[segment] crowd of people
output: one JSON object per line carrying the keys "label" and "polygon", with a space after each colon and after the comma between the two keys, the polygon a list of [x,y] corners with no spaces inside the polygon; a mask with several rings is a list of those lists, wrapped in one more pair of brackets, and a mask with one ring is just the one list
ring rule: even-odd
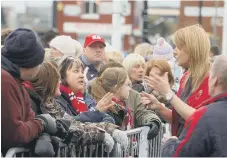
{"label": "crowd of people", "polygon": [[150,127],[147,137],[148,141],[154,139],[162,128],[163,122],[171,125],[171,135],[164,135],[161,154],[168,157],[177,156],[216,156],[227,156],[226,144],[227,140],[226,134],[227,128],[224,123],[227,118],[227,56],[221,54],[217,46],[211,46],[209,38],[205,30],[200,25],[190,25],[176,31],[173,36],[174,48],[163,38],[159,38],[154,46],[148,43],[142,43],[137,45],[133,52],[125,56],[119,51],[107,48],[109,44],[101,36],[93,34],[86,36],[83,44],[68,36],[51,31],[40,36],[30,29],[20,28],[13,30],[2,30],[1,51],[1,94],[2,106],[1,113],[2,145],[1,149],[3,156],[11,147],[29,147],[33,152],[34,156],[55,156],[58,148],[61,143],[67,145],[71,143],[81,146],[103,143],[105,147],[105,152],[111,152],[115,142],[118,142],[123,150],[127,149],[129,145],[126,131],[134,128],[146,126]]}

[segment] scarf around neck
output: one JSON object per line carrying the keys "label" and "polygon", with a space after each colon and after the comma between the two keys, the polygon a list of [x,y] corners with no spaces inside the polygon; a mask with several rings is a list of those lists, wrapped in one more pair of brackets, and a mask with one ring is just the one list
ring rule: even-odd
{"label": "scarf around neck", "polygon": [[71,105],[78,113],[79,115],[81,112],[85,112],[88,111],[88,108],[86,104],[85,103],[83,95],[81,92],[75,94],[70,88],[61,84],[60,87],[60,89],[61,93],[62,93],[67,96],[71,103]]}
{"label": "scarf around neck", "polygon": [[133,128],[133,119],[130,106],[126,105],[126,103],[115,98],[113,98],[112,101],[116,103],[115,105],[115,109],[118,111],[123,110],[125,112],[125,116],[123,122],[123,126],[125,126],[125,129],[128,130]]}

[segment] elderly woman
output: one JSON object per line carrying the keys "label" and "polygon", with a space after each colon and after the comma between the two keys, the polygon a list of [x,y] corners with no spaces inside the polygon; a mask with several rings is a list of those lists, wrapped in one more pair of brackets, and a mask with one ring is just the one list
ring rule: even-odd
{"label": "elderly woman", "polygon": [[132,89],[137,90],[135,91],[140,92],[145,91],[144,82],[143,84],[146,68],[146,64],[144,59],[141,55],[137,54],[130,54],[124,59],[123,63],[122,63],[128,74],[130,81],[131,79],[132,85]]}

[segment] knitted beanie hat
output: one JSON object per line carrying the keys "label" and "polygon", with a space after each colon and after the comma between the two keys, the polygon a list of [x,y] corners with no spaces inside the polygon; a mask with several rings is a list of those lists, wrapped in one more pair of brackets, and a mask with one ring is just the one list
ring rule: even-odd
{"label": "knitted beanie hat", "polygon": [[53,47],[58,50],[64,55],[67,55],[74,56],[76,52],[76,45],[74,40],[69,36],[63,35],[59,35],[61,36],[58,36],[51,40],[49,45],[52,47]]}
{"label": "knitted beanie hat", "polygon": [[154,46],[153,53],[153,59],[167,60],[171,60],[174,56],[173,53],[173,49],[170,44],[166,42],[164,38],[160,37],[162,38],[160,38],[157,40],[157,44]]}
{"label": "knitted beanie hat", "polygon": [[45,53],[43,48],[41,44],[38,40],[35,34],[32,30],[24,28],[20,28],[11,32],[6,38],[4,42],[4,46],[1,48],[2,54],[2,55],[14,64],[22,68],[31,68],[35,67],[39,65],[43,62]]}

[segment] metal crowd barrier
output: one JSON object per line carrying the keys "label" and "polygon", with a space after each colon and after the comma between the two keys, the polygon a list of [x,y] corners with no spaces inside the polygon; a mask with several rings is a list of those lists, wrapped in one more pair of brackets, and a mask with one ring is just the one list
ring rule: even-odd
{"label": "metal crowd barrier", "polygon": [[[105,152],[104,146],[103,144],[91,145],[83,147],[77,147],[74,145],[70,145],[66,147],[62,148],[60,148],[56,154],[57,157],[161,157],[161,142],[164,133],[168,133],[169,129],[166,129],[166,125],[163,125],[162,128],[157,136],[152,140],[148,141],[147,138],[147,134],[149,130],[149,127],[142,127],[133,129],[126,131],[128,138],[129,142],[129,146],[127,150],[122,150],[120,146],[120,144],[116,143],[115,144],[113,149],[111,153],[109,153]],[[24,157],[25,153],[27,155],[31,153],[29,153],[29,149],[21,148],[11,148],[4,157]]]}
{"label": "metal crowd barrier", "polygon": [[6,154],[5,157],[25,157],[25,155],[28,156],[32,156],[30,154],[30,150],[25,148],[19,147],[16,147],[9,149]]}
{"label": "metal crowd barrier", "polygon": [[170,131],[169,130],[168,125],[164,124],[162,125],[162,129],[160,130],[158,135],[153,139],[149,141],[147,139],[147,135],[149,131],[150,128],[148,127],[143,127],[134,129],[127,131],[127,133],[129,140],[129,146],[128,150],[124,151],[121,150],[120,145],[118,145],[118,147],[114,153],[115,153],[114,156],[117,157],[161,157],[161,148],[163,135],[164,133],[168,133],[168,135]]}
{"label": "metal crowd barrier", "polygon": [[70,145],[67,147],[59,149],[57,153],[57,157],[109,157],[110,153],[105,152],[104,145],[102,144],[99,144],[95,145],[90,145],[82,147],[81,146],[77,147],[74,145]]}

